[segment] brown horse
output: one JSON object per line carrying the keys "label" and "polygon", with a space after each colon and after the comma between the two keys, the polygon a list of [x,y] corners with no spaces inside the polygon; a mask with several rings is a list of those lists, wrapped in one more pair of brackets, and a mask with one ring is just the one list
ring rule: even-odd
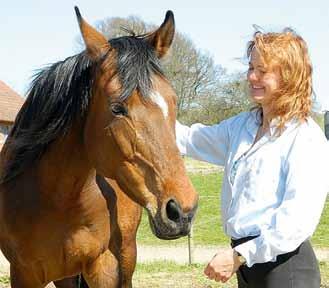
{"label": "brown horse", "polygon": [[197,204],[197,196],[186,174],[183,162],[176,147],[174,131],[176,95],[163,74],[158,59],[165,55],[171,45],[174,34],[173,14],[168,12],[164,22],[155,32],[142,36],[132,36],[113,39],[108,42],[105,37],[86,23],[76,8],[81,32],[87,48],[84,52],[57,63],[40,72],[33,81],[28,97],[17,117],[13,128],[1,153],[0,218],[0,247],[10,264],[11,287],[44,288],[47,283],[82,273],[90,288],[119,287],[118,259],[109,248],[110,234],[115,228],[113,216],[109,214],[111,202],[106,200],[96,181],[96,174],[114,179],[127,195],[147,210],[154,235],[164,239],[172,239],[188,234]]}

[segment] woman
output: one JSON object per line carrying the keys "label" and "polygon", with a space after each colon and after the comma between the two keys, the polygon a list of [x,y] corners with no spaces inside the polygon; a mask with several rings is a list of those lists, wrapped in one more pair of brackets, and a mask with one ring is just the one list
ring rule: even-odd
{"label": "woman", "polygon": [[247,53],[250,63],[247,77],[250,88],[250,96],[256,107],[251,111],[242,113],[213,126],[197,124],[187,127],[177,123],[177,143],[182,153],[197,159],[225,166],[222,193],[221,211],[225,233],[232,239],[232,249],[225,254],[216,254],[205,269],[205,273],[210,279],[225,282],[237,271],[239,287],[258,288],[279,287],[320,288],[320,275],[317,262],[309,240],[319,221],[329,187],[327,169],[329,149],[323,132],[311,118],[312,70],[306,44],[303,39],[291,30],[285,30],[281,33],[255,33],[253,40],[249,43]]}

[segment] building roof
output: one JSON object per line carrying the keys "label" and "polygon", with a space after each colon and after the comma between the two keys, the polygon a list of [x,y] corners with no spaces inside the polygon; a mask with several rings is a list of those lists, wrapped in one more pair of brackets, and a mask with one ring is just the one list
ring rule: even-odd
{"label": "building roof", "polygon": [[17,114],[24,102],[24,99],[7,85],[4,82],[0,80],[0,121],[3,122],[14,122],[15,118]]}

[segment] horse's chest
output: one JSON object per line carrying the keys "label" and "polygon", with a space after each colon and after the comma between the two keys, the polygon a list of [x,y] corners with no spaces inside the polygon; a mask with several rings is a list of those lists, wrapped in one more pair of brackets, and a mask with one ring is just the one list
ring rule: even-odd
{"label": "horse's chest", "polygon": [[65,259],[72,259],[70,260],[79,259],[80,262],[86,260],[88,261],[97,258],[100,253],[104,252],[108,248],[109,240],[109,231],[105,230],[104,232],[100,231],[96,228],[92,227],[81,227],[72,233],[64,240],[63,251],[63,255]]}
{"label": "horse's chest", "polygon": [[87,261],[95,259],[108,247],[110,234],[110,221],[108,213],[102,209],[95,211],[89,211],[86,214],[74,209],[67,213],[60,215],[56,214],[54,217],[51,212],[40,219],[34,222],[35,224],[29,226],[29,232],[20,230],[15,233],[16,242],[15,249],[15,253],[24,263],[28,258],[32,261],[44,261],[46,262],[50,260],[56,262],[60,265],[65,262],[72,263]]}
{"label": "horse's chest", "polygon": [[46,280],[56,279],[64,275],[67,277],[81,272],[80,269],[87,263],[91,263],[108,248],[109,240],[109,233],[107,230],[102,236],[99,230],[93,230],[93,227],[83,226],[67,234],[66,237],[57,237],[53,234],[48,241],[40,242],[34,242],[40,245],[32,245],[31,240],[38,241],[32,237],[24,243],[26,245],[20,245],[15,252],[17,258],[12,260],[14,261],[30,267],[38,274],[43,275],[47,275]]}

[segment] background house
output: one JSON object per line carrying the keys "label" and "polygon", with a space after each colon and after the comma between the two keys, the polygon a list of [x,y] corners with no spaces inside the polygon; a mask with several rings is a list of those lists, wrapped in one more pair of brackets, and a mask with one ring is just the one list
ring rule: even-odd
{"label": "background house", "polygon": [[9,133],[10,130],[15,120],[17,114],[24,102],[24,99],[7,85],[2,81],[0,79],[0,150],[4,142]]}

